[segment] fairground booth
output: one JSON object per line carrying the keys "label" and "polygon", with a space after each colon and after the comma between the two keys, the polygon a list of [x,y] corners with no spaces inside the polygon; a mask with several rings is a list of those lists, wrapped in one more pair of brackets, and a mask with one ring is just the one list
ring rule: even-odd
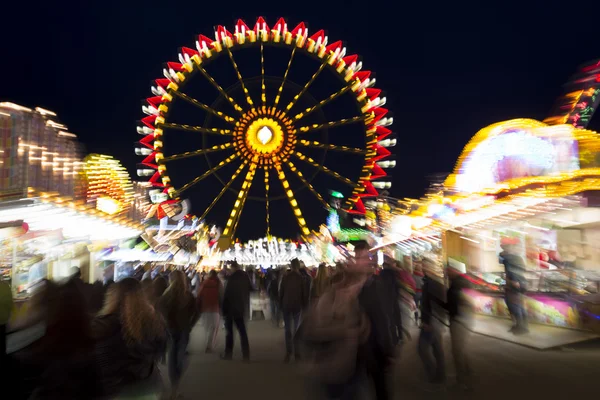
{"label": "fairground booth", "polygon": [[417,229],[409,230],[398,242],[401,246],[421,237],[433,237],[437,231],[441,242],[441,260],[444,267],[451,266],[463,272],[475,284],[466,293],[472,298],[477,312],[484,315],[510,318],[504,299],[505,271],[499,256],[506,244],[511,244],[526,266],[526,305],[530,322],[574,329],[597,329],[598,310],[596,305],[600,291],[600,142],[597,133],[565,124],[552,125],[529,119],[516,119],[491,125],[479,131],[465,147],[452,174],[445,181],[442,190],[426,199],[408,216],[409,220],[429,221]]}
{"label": "fairground booth", "polygon": [[67,127],[57,122],[55,113],[41,108],[32,109],[9,103],[0,103],[0,206],[0,271],[3,280],[9,280],[16,298],[26,298],[41,279],[61,279],[70,276],[77,267],[86,281],[101,279],[105,263],[100,260],[103,254],[125,245],[130,239],[138,237],[142,229],[137,222],[136,209],[144,203],[138,198],[128,174],[118,161],[109,156],[93,154],[83,158],[75,135],[67,131]]}

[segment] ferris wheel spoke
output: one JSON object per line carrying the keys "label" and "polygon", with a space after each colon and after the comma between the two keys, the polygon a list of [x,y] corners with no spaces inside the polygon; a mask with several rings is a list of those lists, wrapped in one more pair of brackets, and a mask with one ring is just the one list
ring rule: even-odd
{"label": "ferris wheel spoke", "polygon": [[221,191],[215,198],[204,212],[200,218],[200,222],[207,216],[210,211],[223,195],[229,188],[233,183],[247,164],[247,161],[244,161],[236,171],[234,172],[229,181],[222,189]]}
{"label": "ferris wheel spoke", "polygon": [[325,166],[318,163],[313,159],[297,151],[296,150],[293,154],[298,158],[323,172],[324,172],[332,176],[346,184],[355,188],[358,184],[334,171]]}
{"label": "ferris wheel spoke", "polygon": [[213,174],[226,165],[227,165],[237,158],[237,154],[233,154],[224,160],[220,161],[217,165],[207,171],[203,174],[195,178],[195,179],[181,187],[176,193],[179,194],[196,184],[203,180],[207,177]]}
{"label": "ferris wheel spoke", "polygon": [[201,155],[218,151],[226,150],[234,145],[230,141],[228,143],[217,145],[207,149],[201,149],[189,152],[167,156],[162,159],[162,162],[167,162]]}
{"label": "ferris wheel spoke", "polygon": [[227,129],[206,128],[199,126],[186,125],[186,124],[167,123],[165,122],[157,125],[162,128],[179,130],[212,134],[220,135],[224,136],[228,136],[232,135],[232,131]]}
{"label": "ferris wheel spoke", "polygon": [[230,215],[223,232],[223,235],[227,237],[233,237],[237,228],[241,214],[243,210],[250,188],[252,184],[255,173],[257,168],[256,163],[251,163],[248,171],[246,175],[245,179],[239,192]]}
{"label": "ferris wheel spoke", "polygon": [[336,121],[330,121],[325,123],[319,124],[314,124],[306,126],[299,127],[298,129],[300,133],[304,133],[312,131],[319,130],[325,128],[329,128],[341,126],[362,121],[364,121],[368,116],[363,115],[359,115],[351,118],[343,119]]}
{"label": "ferris wheel spoke", "polygon": [[279,86],[277,94],[275,100],[274,106],[277,107],[288,75],[290,70],[295,53],[297,47],[294,47],[292,50],[285,72],[283,76],[283,79],[280,86]]}
{"label": "ferris wheel spoke", "polygon": [[338,97],[342,95],[352,88],[349,86],[344,86],[343,88],[336,92],[332,94],[328,97],[322,100],[317,104],[296,115],[294,118],[295,120],[299,120],[305,117],[315,111],[321,108]]}
{"label": "ferris wheel spoke", "polygon": [[266,104],[266,91],[265,78],[264,57],[264,46],[262,42],[260,44],[261,66],[261,97],[262,105],[265,106]]}
{"label": "ferris wheel spoke", "polygon": [[308,147],[338,151],[357,154],[365,154],[368,152],[363,149],[337,145],[321,143],[316,141],[299,140],[297,144],[301,146]]}
{"label": "ferris wheel spoke", "polygon": [[316,79],[325,67],[327,65],[329,58],[327,58],[319,67],[318,69],[302,89],[292,100],[287,106],[286,108],[286,112],[290,110],[295,104],[304,94]]}
{"label": "ferris wheel spoke", "polygon": [[204,68],[200,67],[198,67],[199,70],[204,76],[219,92],[222,96],[226,98],[233,107],[238,113],[242,113],[243,109],[238,105],[232,97],[228,95],[225,91],[215,80]]}
{"label": "ferris wheel spoke", "polygon": [[302,215],[302,213],[295,198],[288,181],[287,180],[284,172],[280,164],[274,164],[277,171],[279,180],[281,181],[283,187],[291,207],[295,216],[297,220],[302,233],[305,236],[309,235],[310,233],[305,220]]}
{"label": "ferris wheel spoke", "polygon": [[227,51],[228,54],[233,66],[246,98],[247,103],[251,107],[253,106],[253,102],[250,95],[248,90],[245,85],[244,82],[243,78],[236,62],[231,51],[228,47],[226,47]]}
{"label": "ferris wheel spoke", "polygon": [[323,205],[327,210],[330,206],[329,205],[312,185],[303,175],[291,161],[288,161],[288,165],[291,171],[295,173],[296,175],[302,182],[311,192]]}
{"label": "ferris wheel spoke", "polygon": [[202,103],[190,96],[178,91],[172,91],[176,96],[183,99],[192,104],[203,110],[212,114],[226,121],[227,122],[232,123],[236,120],[220,111],[215,110],[212,108]]}
{"label": "ferris wheel spoke", "polygon": [[265,190],[266,212],[267,235],[268,238],[270,235],[270,226],[269,195],[269,191],[270,187],[269,180],[269,170],[266,166],[264,169],[265,176],[264,174],[264,178]]}

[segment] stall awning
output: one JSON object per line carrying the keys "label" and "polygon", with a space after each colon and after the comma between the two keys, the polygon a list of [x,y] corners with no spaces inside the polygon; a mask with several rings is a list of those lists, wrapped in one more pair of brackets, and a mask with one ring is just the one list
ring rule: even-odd
{"label": "stall awning", "polygon": [[41,231],[61,229],[65,238],[70,239],[83,238],[91,240],[122,240],[131,238],[141,235],[141,230],[135,225],[113,220],[97,213],[93,215],[83,210],[60,205],[49,202],[43,202],[36,199],[28,199],[0,204],[0,223],[17,220],[24,220],[28,225],[30,231]]}

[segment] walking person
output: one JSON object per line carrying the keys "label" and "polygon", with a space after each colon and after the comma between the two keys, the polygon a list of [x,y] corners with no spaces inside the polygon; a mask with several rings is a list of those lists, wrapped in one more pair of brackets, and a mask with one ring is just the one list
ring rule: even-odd
{"label": "walking person", "polygon": [[111,398],[125,397],[145,394],[154,399],[158,399],[161,395],[162,385],[157,366],[165,351],[167,340],[167,332],[164,320],[149,302],[139,282],[132,278],[126,278],[111,285],[106,294],[103,307],[92,323],[92,335],[95,341],[95,349],[96,363],[99,369],[102,395]]}
{"label": "walking person", "polygon": [[306,282],[300,272],[300,263],[298,259],[291,260],[291,270],[284,275],[279,292],[280,302],[282,308],[285,327],[285,332],[286,354],[283,362],[289,363],[291,357],[293,351],[297,362],[301,359],[299,342],[296,334],[300,321],[301,313],[308,303],[308,296]]}
{"label": "walking person", "polygon": [[[409,257],[404,257],[404,260],[399,264],[399,275],[401,307],[401,312],[408,327],[408,321],[418,316],[417,309],[415,302],[416,284],[412,270],[412,259]],[[415,318],[415,326],[419,323]]]}
{"label": "walking person", "polygon": [[374,276],[374,264],[369,254],[367,242],[359,242],[355,248],[355,265],[352,267],[364,282],[358,298],[361,307],[367,315],[370,325],[370,331],[367,341],[362,347],[360,354],[360,361],[364,366],[368,377],[372,383],[375,391],[375,399],[380,400],[385,400],[393,398],[392,387],[390,380],[396,354],[396,348],[390,327],[397,326],[398,322],[390,322],[395,312],[386,307],[385,288],[381,281]]}
{"label": "walking person", "polygon": [[328,274],[327,267],[325,264],[320,264],[318,268],[316,277],[313,281],[311,289],[311,302],[316,301],[327,291],[331,284],[331,280]]}
{"label": "walking person", "polygon": [[190,290],[187,276],[181,271],[173,271],[169,276],[169,286],[160,299],[157,306],[164,316],[166,321],[169,334],[168,357],[169,374],[171,385],[171,394],[172,398],[176,398],[179,394],[179,384],[184,371],[186,351],[191,330],[197,319],[197,310],[195,300]]}
{"label": "walking person", "polygon": [[305,309],[309,306],[312,283],[313,279],[303,262],[298,261],[299,267],[299,272],[303,279],[305,293],[307,294],[307,300],[305,304],[304,305],[304,309]]}
{"label": "walking person", "polygon": [[447,299],[446,306],[450,319],[450,330],[452,350],[456,372],[458,387],[464,390],[471,390],[471,369],[468,351],[468,344],[470,336],[470,329],[472,314],[470,302],[467,297],[463,294],[463,290],[469,286],[467,281],[463,276],[464,271],[459,271],[453,268],[448,268],[448,272],[451,283],[447,293]]}
{"label": "walking person", "polygon": [[281,308],[279,302],[279,289],[280,281],[279,277],[281,272],[279,269],[272,269],[268,271],[267,289],[267,293],[269,297],[271,309],[271,317],[273,325],[277,327],[279,326],[281,318]]}
{"label": "walking person", "polygon": [[239,333],[241,344],[243,360],[248,362],[250,358],[249,342],[246,328],[245,319],[249,311],[250,293],[252,290],[252,285],[248,276],[239,266],[234,260],[230,265],[232,272],[227,281],[225,288],[223,302],[223,315],[225,319],[226,338],[225,351],[220,358],[227,360],[231,360],[233,351],[234,340],[233,331],[233,326],[235,325]]}
{"label": "walking person", "polygon": [[198,291],[197,299],[202,320],[205,327],[207,338],[206,353],[212,353],[215,347],[220,323],[220,299],[222,294],[223,288],[215,270],[211,270],[208,277],[200,285]]}
{"label": "walking person", "polygon": [[153,279],[151,289],[149,293],[149,302],[155,307],[158,302],[168,287],[168,282],[163,276],[159,275]]}
{"label": "walking person", "polygon": [[393,345],[396,346],[401,342],[403,334],[402,320],[402,316],[400,308],[400,286],[398,278],[399,269],[395,266],[394,261],[386,257],[383,264],[383,269],[379,275],[379,280],[381,281],[383,290],[381,294],[384,299],[383,304],[385,307],[385,311],[389,325],[389,329],[391,336]]}
{"label": "walking person", "polygon": [[304,323],[304,339],[312,353],[312,373],[328,399],[350,399],[359,398],[363,392],[372,386],[375,391],[375,398],[385,400],[392,398],[389,380],[394,353],[384,301],[380,295],[383,290],[382,283],[373,276],[373,265],[370,259],[366,243],[358,243],[355,248],[356,259],[344,266],[339,264],[335,281],[323,294],[313,306]]}
{"label": "walking person", "polygon": [[[314,302],[303,321],[303,337],[310,357],[309,370],[315,382],[316,389],[327,399],[335,399],[350,400],[358,397],[357,393],[364,387],[366,370],[361,354],[370,334],[370,322],[365,312],[360,306],[358,298],[365,280],[350,264],[348,268],[340,266],[338,270],[338,280]],[[315,393],[310,398],[317,398],[319,394]]]}
{"label": "walking person", "polygon": [[505,289],[505,300],[509,311],[513,319],[513,325],[509,331],[516,335],[529,333],[526,313],[524,303],[524,294],[526,291],[526,281],[524,278],[525,265],[523,260],[517,253],[515,244],[506,239],[501,245],[503,250],[500,254],[500,261],[505,267],[506,284]]}
{"label": "walking person", "polygon": [[64,398],[93,399],[99,394],[98,378],[94,356],[94,342],[91,335],[90,322],[90,316],[83,296],[73,278],[68,281],[57,285],[50,296],[46,297],[47,301],[45,317],[45,334],[39,339],[26,348],[21,350],[18,359],[20,367],[27,365],[30,372],[38,376],[36,380],[37,386],[28,399],[60,399]]}
{"label": "walking person", "polygon": [[4,372],[7,365],[6,345],[7,325],[9,321],[13,305],[12,292],[10,287],[5,281],[0,281],[0,372]]}
{"label": "walking person", "polygon": [[422,298],[424,273],[423,270],[422,262],[415,263],[413,273],[413,278],[415,282],[415,287],[414,300],[416,308],[414,314],[415,321],[419,326],[419,311],[421,307]]}
{"label": "walking person", "polygon": [[433,385],[433,389],[438,389],[440,385],[444,383],[445,379],[445,374],[444,353],[439,330],[433,314],[433,305],[435,297],[431,286],[435,283],[425,274],[422,281],[421,318],[420,333],[418,343],[418,353],[424,366],[427,377],[429,383]]}

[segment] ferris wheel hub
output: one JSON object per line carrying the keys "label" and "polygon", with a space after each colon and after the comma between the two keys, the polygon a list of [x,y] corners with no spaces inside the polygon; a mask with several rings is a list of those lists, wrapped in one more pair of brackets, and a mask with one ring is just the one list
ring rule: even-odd
{"label": "ferris wheel hub", "polygon": [[265,167],[271,167],[287,160],[296,144],[296,132],[290,119],[282,112],[278,111],[273,108],[264,107],[264,108],[253,109],[245,113],[236,125],[234,133],[234,145],[239,156],[250,162]]}
{"label": "ferris wheel hub", "polygon": [[273,132],[266,126],[264,126],[258,130],[257,136],[258,140],[264,145],[268,143],[272,140],[273,136]]}

